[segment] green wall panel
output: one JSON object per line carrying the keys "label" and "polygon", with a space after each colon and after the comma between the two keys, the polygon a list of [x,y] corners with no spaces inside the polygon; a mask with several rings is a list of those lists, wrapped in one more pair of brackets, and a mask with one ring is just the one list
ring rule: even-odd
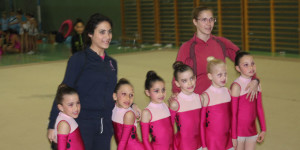
{"label": "green wall panel", "polygon": [[[105,15],[111,18],[113,22],[113,39],[119,39],[121,35],[121,19],[120,4],[120,0],[40,0],[41,6],[42,26],[42,30],[46,33],[53,31],[58,30],[61,24],[65,20],[70,19],[74,21],[78,18],[84,19],[85,24],[89,18],[89,16],[95,13],[100,13]],[[36,17],[37,13],[37,4],[38,0],[13,0],[16,8],[21,8],[25,12],[32,12]]]}

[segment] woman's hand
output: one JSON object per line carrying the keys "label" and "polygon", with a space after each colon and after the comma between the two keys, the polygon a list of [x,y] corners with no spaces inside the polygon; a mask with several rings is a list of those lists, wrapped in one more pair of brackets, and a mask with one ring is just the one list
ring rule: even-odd
{"label": "woman's hand", "polygon": [[48,129],[47,136],[51,144],[54,140],[55,142],[55,135],[54,131],[56,130],[53,129]]}
{"label": "woman's hand", "polygon": [[248,90],[249,89],[248,93],[246,97],[248,99],[250,95],[250,101],[253,101],[255,97],[256,98],[257,98],[258,92],[258,88],[259,84],[258,80],[252,80],[247,86],[245,90]]}
{"label": "woman's hand", "polygon": [[140,108],[134,103],[133,105],[132,103],[132,108],[134,111],[135,112],[137,121],[140,121],[141,119],[141,112],[142,112]]}
{"label": "woman's hand", "polygon": [[262,143],[264,139],[265,135],[265,133],[267,132],[263,131],[258,135],[257,142]]}

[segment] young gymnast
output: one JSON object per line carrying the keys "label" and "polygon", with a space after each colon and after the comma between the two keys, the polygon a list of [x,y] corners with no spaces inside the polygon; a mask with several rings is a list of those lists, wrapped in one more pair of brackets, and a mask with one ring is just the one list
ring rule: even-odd
{"label": "young gymnast", "polygon": [[9,52],[7,53],[20,53],[21,51],[21,46],[20,39],[17,33],[15,33],[17,32],[11,29],[7,29],[9,30],[4,31],[4,38],[3,36],[5,43],[1,44],[0,43],[0,47],[4,48],[3,49],[4,54],[5,53]]}
{"label": "young gymnast", "polygon": [[[240,77],[237,78],[233,83],[231,87],[232,103],[232,134],[234,146],[239,150],[254,150],[256,145],[256,141],[260,143],[264,140],[265,135],[266,131],[266,127],[264,113],[263,109],[262,102],[261,90],[259,88],[258,96],[252,101],[246,98],[247,92],[246,87],[249,82],[251,82],[251,78],[255,75],[256,71],[256,66],[254,62],[253,58],[249,53],[245,52],[237,52],[235,60],[235,69],[240,73]],[[256,118],[258,116],[261,129],[261,131],[257,136],[256,123]]]}
{"label": "young gymnast", "polygon": [[[150,102],[148,106],[142,111],[141,125],[142,135],[143,142],[146,150],[173,150],[173,137],[174,133],[173,129],[173,125],[171,121],[171,117],[169,109],[164,102],[166,95],[165,85],[164,80],[160,77],[153,71],[148,71],[145,83],[145,92],[148,97],[150,97]],[[149,141],[149,132],[152,138],[151,144]]]}
{"label": "young gymnast", "polygon": [[174,142],[175,147],[179,150],[196,150],[201,148],[200,124],[200,119],[201,105],[200,96],[194,92],[196,80],[196,76],[190,66],[184,64],[180,61],[178,61],[173,64],[175,82],[176,86],[180,88],[181,92],[177,96],[176,100],[170,101],[170,107],[171,117],[173,121],[176,117],[177,131]]}
{"label": "young gymnast", "polygon": [[30,27],[28,29],[28,33],[29,47],[30,51],[26,54],[34,54],[37,50],[37,45],[36,41],[37,43],[38,29],[38,24],[33,14],[30,13],[26,15],[30,16],[29,17]]}
{"label": "young gymnast", "polygon": [[3,31],[8,30],[9,24],[9,20],[7,16],[7,12],[2,12],[2,18],[0,20],[1,30]]}
{"label": "young gymnast", "polygon": [[137,124],[136,117],[134,111],[130,106],[132,105],[134,98],[134,92],[133,87],[129,81],[123,78],[118,81],[113,94],[113,98],[116,102],[115,106],[112,112],[112,119],[114,131],[115,140],[116,140],[118,146],[117,150],[143,150],[144,148],[143,144],[139,140],[136,131]]}
{"label": "young gymnast", "polygon": [[71,50],[72,54],[73,54],[79,51],[83,51],[85,47],[84,42],[85,44],[85,36],[83,34],[85,28],[83,20],[82,20],[78,18],[77,20],[76,18],[76,21],[73,26],[74,26],[74,35],[72,36],[71,43]]}
{"label": "young gymnast", "polygon": [[6,43],[6,39],[4,35],[3,34],[2,30],[0,30],[0,57],[3,53],[3,47],[5,41]]}
{"label": "young gymnast", "polygon": [[208,75],[207,73],[208,78],[212,81],[212,85],[201,95],[202,106],[201,117],[201,136],[202,146],[203,150],[223,150],[232,149],[232,142],[230,133],[231,125],[231,99],[229,91],[225,86],[227,78],[226,64],[221,60],[212,58],[208,59],[207,69]]}
{"label": "young gymnast", "polygon": [[77,122],[75,120],[78,116],[80,112],[81,107],[78,94],[75,89],[71,88],[64,84],[61,84],[58,88],[56,96],[56,101],[58,105],[57,106],[60,111],[60,112],[56,120],[55,127],[55,134],[57,138],[55,142],[57,143],[57,149],[60,150],[85,150],[84,145]]}
{"label": "young gymnast", "polygon": [[30,27],[31,29],[30,13],[26,13],[25,16],[25,22],[24,20],[21,24],[23,25],[20,26],[20,30],[19,34],[21,35],[21,46],[22,52],[27,52],[25,53],[30,52],[28,51],[32,49],[30,47],[30,43],[29,34],[28,34]]}

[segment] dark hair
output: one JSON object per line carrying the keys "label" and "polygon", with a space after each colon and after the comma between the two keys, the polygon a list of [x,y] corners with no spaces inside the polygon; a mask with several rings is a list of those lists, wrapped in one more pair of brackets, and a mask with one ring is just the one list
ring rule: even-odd
{"label": "dark hair", "polygon": [[150,90],[150,89],[153,85],[154,82],[159,81],[164,82],[164,81],[161,77],[156,74],[156,72],[155,72],[151,70],[152,71],[148,71],[146,76],[145,87],[146,90]]}
{"label": "dark hair", "polygon": [[18,32],[10,28],[8,29],[4,31],[2,31],[6,34],[9,34],[7,33],[12,34],[18,34]]}
{"label": "dark hair", "polygon": [[58,87],[56,95],[55,100],[57,104],[62,104],[63,100],[63,96],[66,95],[78,94],[76,90],[75,89],[70,87],[65,84],[60,84]]}
{"label": "dark hair", "polygon": [[173,66],[172,66],[174,70],[173,76],[174,75],[176,81],[178,81],[178,73],[182,73],[186,71],[191,70],[193,73],[194,75],[193,69],[189,66],[185,64],[184,65],[181,61],[178,61],[174,62]]}
{"label": "dark hair", "polygon": [[125,84],[132,86],[132,85],[127,79],[123,78],[121,78],[116,85],[115,90],[114,88],[114,93],[118,93],[117,92],[120,88],[122,85],[127,85]]}
{"label": "dark hair", "polygon": [[84,24],[83,20],[79,18],[77,18],[73,25],[74,28],[78,23],[80,23]]}
{"label": "dark hair", "polygon": [[25,16],[34,17],[33,13],[29,12],[25,13]]}
{"label": "dark hair", "polygon": [[87,40],[86,41],[86,45],[89,46],[91,45],[91,41],[90,37],[87,36],[90,34],[94,34],[94,31],[98,24],[102,22],[107,21],[111,26],[112,27],[113,27],[113,23],[112,23],[111,19],[101,14],[97,13],[96,13],[92,15],[91,15],[85,27],[85,35]]}
{"label": "dark hair", "polygon": [[199,13],[202,13],[200,12],[208,10],[211,11],[213,14],[213,9],[209,7],[204,6],[200,6],[195,8],[194,9],[192,14],[193,16],[192,15],[193,19],[198,19]]}
{"label": "dark hair", "polygon": [[7,13],[8,12],[4,11],[0,14],[3,15],[7,15]]}
{"label": "dark hair", "polygon": [[22,15],[23,13],[22,9],[19,8],[17,11],[17,15],[18,14]]}
{"label": "dark hair", "polygon": [[248,55],[250,55],[250,53],[243,51],[237,51],[236,53],[235,62],[235,66],[238,66],[240,62],[240,60],[243,56]]}

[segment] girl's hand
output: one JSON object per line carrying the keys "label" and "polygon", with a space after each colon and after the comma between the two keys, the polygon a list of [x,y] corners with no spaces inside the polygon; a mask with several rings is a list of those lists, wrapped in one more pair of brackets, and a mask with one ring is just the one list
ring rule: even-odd
{"label": "girl's hand", "polygon": [[257,142],[262,143],[264,139],[265,135],[265,133],[267,132],[263,131],[258,135]]}
{"label": "girl's hand", "polygon": [[254,98],[257,98],[258,88],[259,85],[257,80],[252,80],[247,86],[245,90],[248,90],[249,89],[248,93],[246,97],[248,99],[250,95],[250,101],[254,101]]}
{"label": "girl's hand", "polygon": [[168,101],[170,105],[170,102],[177,99],[177,97],[178,93],[174,93],[169,97]]}
{"label": "girl's hand", "polygon": [[237,139],[232,139],[233,146],[234,150],[238,149],[237,148],[237,143],[238,145]]}
{"label": "girl's hand", "polygon": [[208,150],[206,146],[205,148],[202,148],[202,150]]}
{"label": "girl's hand", "polygon": [[135,112],[137,121],[140,121],[141,119],[141,114],[142,112],[140,108],[135,104],[134,105],[133,103],[132,108],[134,111]]}
{"label": "girl's hand", "polygon": [[54,140],[55,142],[55,135],[54,131],[56,130],[53,129],[48,129],[47,136],[51,144]]}

